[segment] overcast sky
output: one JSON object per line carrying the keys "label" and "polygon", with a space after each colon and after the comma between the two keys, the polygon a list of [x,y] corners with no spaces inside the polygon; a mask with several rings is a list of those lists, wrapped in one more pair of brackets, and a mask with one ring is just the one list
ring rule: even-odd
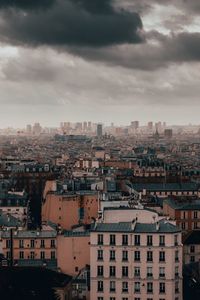
{"label": "overcast sky", "polygon": [[21,127],[28,123],[39,122],[45,126],[56,126],[63,121],[87,121],[123,124],[128,124],[134,120],[139,120],[143,123],[150,121],[165,121],[170,124],[200,124],[200,0],[194,0],[16,0],[0,0],[0,127],[12,126]]}

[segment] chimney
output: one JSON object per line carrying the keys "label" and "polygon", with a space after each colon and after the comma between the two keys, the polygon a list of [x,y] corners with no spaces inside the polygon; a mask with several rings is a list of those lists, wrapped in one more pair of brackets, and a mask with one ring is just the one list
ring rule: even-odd
{"label": "chimney", "polygon": [[135,229],[135,228],[137,221],[137,216],[136,219],[133,219],[131,225],[131,230],[134,231]]}
{"label": "chimney", "polygon": [[156,223],[156,231],[159,231],[159,226],[160,228],[159,224],[160,225],[158,221]]}

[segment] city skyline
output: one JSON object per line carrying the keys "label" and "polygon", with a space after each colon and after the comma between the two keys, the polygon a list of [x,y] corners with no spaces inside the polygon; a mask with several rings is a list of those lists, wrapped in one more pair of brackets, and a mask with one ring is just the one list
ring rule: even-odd
{"label": "city skyline", "polygon": [[133,119],[139,119],[143,124],[150,120],[158,121],[164,117],[167,123],[174,124],[198,123],[199,99],[200,87],[199,83],[200,37],[200,4],[195,0],[190,1],[174,0],[161,1],[133,0],[95,0],[91,2],[87,0],[76,1],[68,0],[58,0],[28,1],[15,1],[0,1],[0,84],[1,94],[0,127],[14,126],[21,127],[36,120],[48,126],[58,124],[60,120],[81,121],[86,119],[96,122],[115,123],[124,124]]}

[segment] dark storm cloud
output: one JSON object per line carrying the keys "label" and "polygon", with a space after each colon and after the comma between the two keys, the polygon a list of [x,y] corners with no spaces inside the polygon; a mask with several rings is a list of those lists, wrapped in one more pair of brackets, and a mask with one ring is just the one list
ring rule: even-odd
{"label": "dark storm cloud", "polygon": [[[34,8],[34,1],[30,1],[30,7],[26,6],[25,1],[10,1],[7,4],[6,0],[1,2],[1,13],[0,40],[8,43],[29,46],[36,46],[44,45],[55,46],[78,45],[101,46],[126,43],[139,43],[142,39],[139,32],[142,27],[141,19],[137,13],[121,11],[115,11],[111,4],[113,0],[69,0],[41,1],[41,4],[37,0]],[[46,3],[47,10],[42,9],[38,9],[40,4],[44,9]]]}
{"label": "dark storm cloud", "polygon": [[35,10],[47,8],[51,7],[55,2],[55,0],[0,0],[0,8],[5,8],[3,9],[10,8],[20,9],[29,10]]}
{"label": "dark storm cloud", "polygon": [[81,47],[72,47],[71,52],[90,60],[105,62],[111,65],[117,65],[122,66],[126,68],[130,68],[144,70],[155,70],[161,68],[166,67],[172,64],[178,64],[186,62],[200,62],[200,33],[192,33],[184,32],[176,34],[171,34],[170,36],[166,36],[156,31],[152,31],[147,34],[148,43],[136,45],[123,45],[116,47],[105,47],[101,49],[95,48]]}

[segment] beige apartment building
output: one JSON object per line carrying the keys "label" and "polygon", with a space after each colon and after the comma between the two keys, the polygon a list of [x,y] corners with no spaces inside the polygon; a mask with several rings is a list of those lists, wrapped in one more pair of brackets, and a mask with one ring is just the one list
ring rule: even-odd
{"label": "beige apartment building", "polygon": [[81,270],[85,268],[86,266],[90,264],[90,232],[85,230],[79,229],[72,231],[65,231],[62,235],[58,235],[57,240],[57,257],[58,267],[61,272],[67,274],[71,276],[77,276]]}
{"label": "beige apartment building", "polygon": [[45,199],[42,206],[42,221],[45,222],[51,221],[52,223],[59,224],[62,229],[70,230],[74,225],[81,224],[90,224],[93,218],[96,218],[98,215],[98,199],[96,191],[63,192],[52,191],[48,191],[45,196]]}
{"label": "beige apartment building", "polygon": [[4,230],[1,235],[2,241],[2,251],[4,255],[8,260],[13,259],[13,265],[18,266],[44,266],[51,269],[57,269],[57,232],[48,226],[44,226],[42,230],[23,230],[13,229],[12,236],[10,230]]}
{"label": "beige apartment building", "polygon": [[95,224],[94,228],[91,233],[90,243],[91,243],[90,261],[91,269],[91,300],[182,300],[182,254],[181,233],[180,229],[165,219],[161,219],[155,212],[148,210],[142,210],[122,208],[107,208],[104,213],[102,220]]}

